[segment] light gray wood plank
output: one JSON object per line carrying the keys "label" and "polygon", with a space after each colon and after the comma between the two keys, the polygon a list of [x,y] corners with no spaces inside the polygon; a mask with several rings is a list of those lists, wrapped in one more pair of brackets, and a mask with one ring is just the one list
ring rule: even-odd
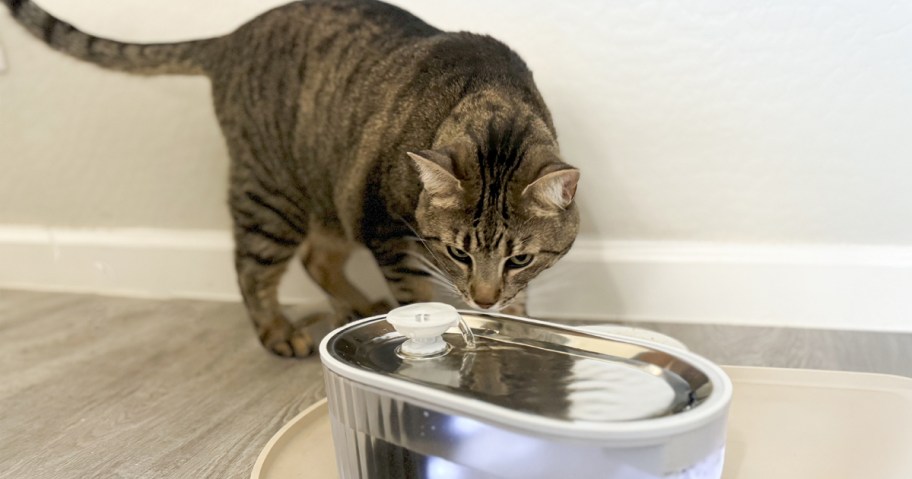
{"label": "light gray wood plank", "polygon": [[0,291],[0,472],[0,476],[13,478],[112,477],[139,478],[166,477],[246,477],[259,451],[280,426],[324,394],[318,359],[280,360],[262,351],[240,305],[186,301],[158,301]]}

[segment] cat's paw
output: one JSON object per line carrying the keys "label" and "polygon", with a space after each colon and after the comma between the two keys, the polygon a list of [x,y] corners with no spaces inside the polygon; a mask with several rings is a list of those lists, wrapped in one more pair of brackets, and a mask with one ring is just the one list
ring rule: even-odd
{"label": "cat's paw", "polygon": [[315,343],[309,333],[302,329],[296,328],[286,321],[283,322],[276,322],[262,329],[259,336],[262,345],[269,351],[277,356],[301,358],[313,355]]}
{"label": "cat's paw", "polygon": [[343,326],[348,323],[351,318],[346,315],[341,315],[336,312],[321,311],[308,314],[294,323],[296,329],[309,337],[314,345],[319,345],[326,336],[335,329]]}
{"label": "cat's paw", "polygon": [[394,307],[390,303],[384,300],[381,300],[373,303],[355,308],[347,307],[335,307],[339,315],[347,318],[342,324],[352,321],[369,317],[386,314]]}

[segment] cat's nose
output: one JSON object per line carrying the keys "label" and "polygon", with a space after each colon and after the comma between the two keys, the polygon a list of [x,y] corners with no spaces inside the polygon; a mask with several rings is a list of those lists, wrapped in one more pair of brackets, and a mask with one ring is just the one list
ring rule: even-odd
{"label": "cat's nose", "polygon": [[494,306],[495,302],[485,302],[477,300],[475,300],[476,305],[480,308],[483,309],[489,309]]}
{"label": "cat's nose", "polygon": [[472,287],[471,295],[473,300],[478,307],[484,309],[489,309],[497,303],[500,293],[499,287],[493,286],[483,286],[479,285]]}

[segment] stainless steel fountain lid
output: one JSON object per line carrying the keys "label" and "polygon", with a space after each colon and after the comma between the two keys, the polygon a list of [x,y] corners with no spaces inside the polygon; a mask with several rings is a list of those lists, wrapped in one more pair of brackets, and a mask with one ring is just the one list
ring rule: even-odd
{"label": "stainless steel fountain lid", "polygon": [[[425,358],[403,353],[406,338],[382,316],[355,323],[335,332],[323,344],[324,363],[332,369],[336,362],[360,373],[360,381],[417,386],[466,400],[479,401],[491,406],[550,419],[575,423],[617,423],[673,416],[700,406],[712,393],[713,385],[708,376],[695,364],[694,355],[641,341],[606,337],[548,323],[487,313],[463,312],[453,316],[444,308],[422,309],[423,305],[413,305],[405,312],[391,312],[390,320],[397,324],[414,316],[413,324],[402,331],[410,337],[428,336],[427,330],[443,331],[443,348],[438,344]],[[460,317],[474,335],[475,347],[467,346],[464,336],[454,324]],[[418,338],[426,343],[433,340]]]}

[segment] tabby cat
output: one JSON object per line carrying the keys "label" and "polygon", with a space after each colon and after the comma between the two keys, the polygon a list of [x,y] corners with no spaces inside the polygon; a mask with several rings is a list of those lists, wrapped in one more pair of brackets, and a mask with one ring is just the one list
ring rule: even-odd
{"label": "tabby cat", "polygon": [[100,66],[132,73],[202,74],[210,78],[215,110],[231,155],[229,203],[233,223],[237,277],[247,310],[263,345],[278,356],[310,356],[315,344],[306,327],[292,324],[281,312],[276,287],[290,260],[299,255],[308,274],[332,299],[335,323],[388,310],[389,304],[372,302],[346,279],[342,268],[356,245],[366,246],[376,259],[399,304],[431,300],[444,289],[473,307],[524,314],[526,284],[567,252],[578,232],[578,212],[573,201],[580,172],[561,160],[552,119],[525,63],[508,47],[488,36],[443,32],[399,8],[374,0],[315,0],[294,2],[267,12],[223,37],[168,44],[131,44],[91,36],[54,17],[29,0],[4,0],[14,17],[33,34],[57,50]]}

